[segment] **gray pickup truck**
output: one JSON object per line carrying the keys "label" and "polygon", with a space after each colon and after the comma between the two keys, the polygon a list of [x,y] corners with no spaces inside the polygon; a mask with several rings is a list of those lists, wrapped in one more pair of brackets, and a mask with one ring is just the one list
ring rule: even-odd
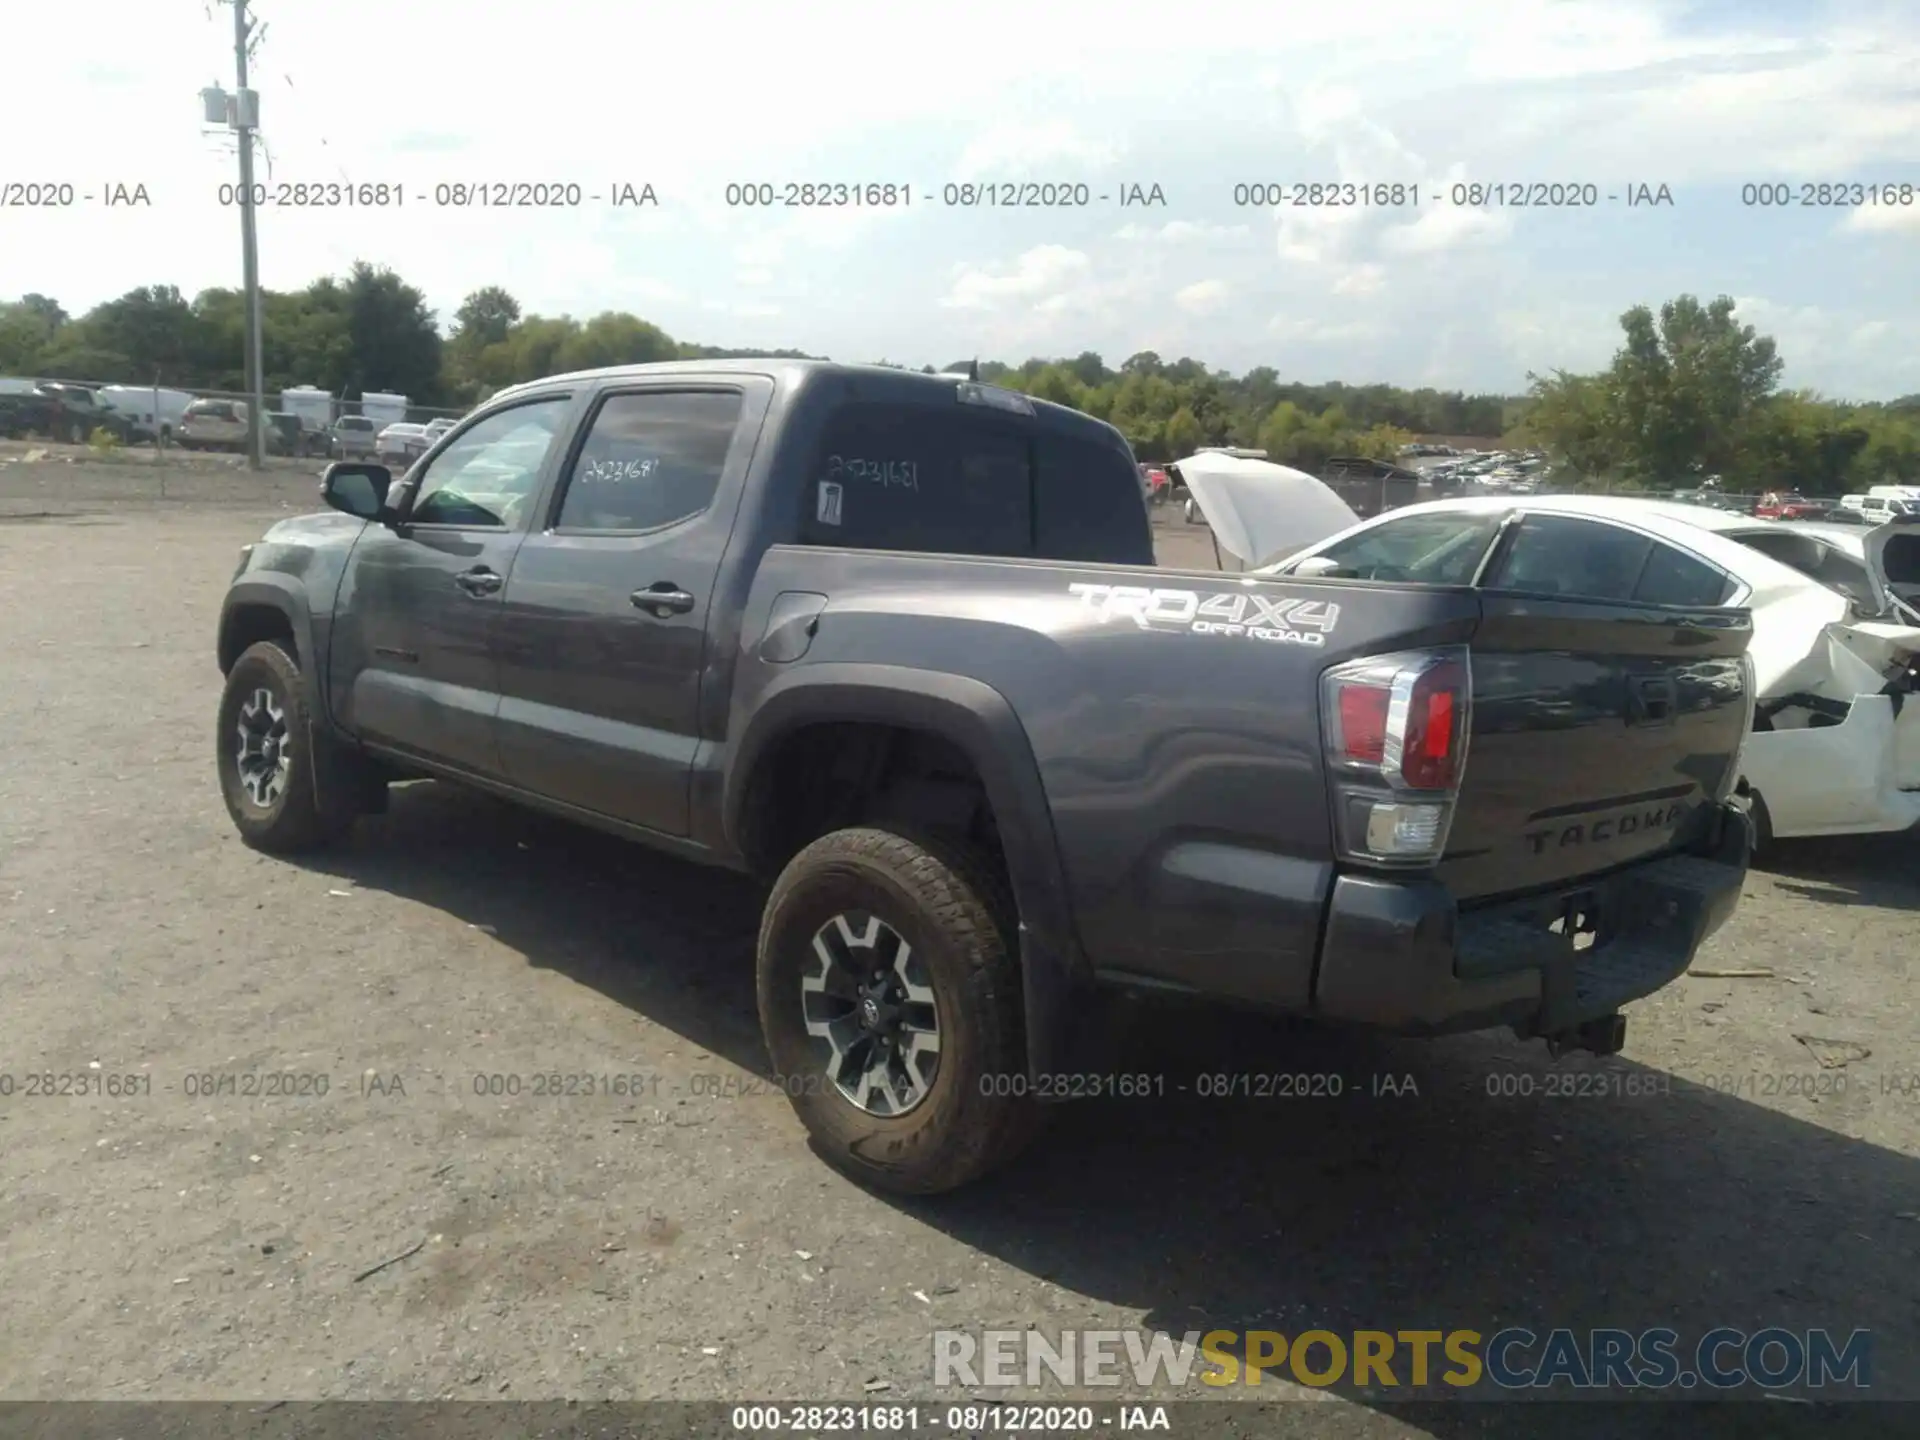
{"label": "gray pickup truck", "polygon": [[1737,905],[1753,834],[1733,776],[1751,702],[1747,611],[1542,600],[1477,588],[1471,566],[1449,585],[1159,571],[1134,459],[1117,431],[1082,414],[956,377],[812,362],[703,360],[564,375],[506,390],[463,420],[397,480],[376,464],[335,463],[320,487],[331,511],[280,522],[244,551],[219,617],[218,775],[233,822],[248,845],[284,853],[324,844],[387,803],[390,782],[428,776],[461,783],[769,882],[756,955],[759,1009],[774,1071],[824,1155],[869,1183],[912,1194],[953,1189],[1016,1152],[1049,1098],[1105,1090],[1087,1066],[1103,1001],[1120,991],[1174,992],[1416,1035],[1505,1026],[1561,1049],[1618,1050],[1624,1004],[1670,982]]}

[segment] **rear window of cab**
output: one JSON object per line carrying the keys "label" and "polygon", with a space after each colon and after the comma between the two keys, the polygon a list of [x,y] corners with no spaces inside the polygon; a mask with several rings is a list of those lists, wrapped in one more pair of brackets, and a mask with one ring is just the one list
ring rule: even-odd
{"label": "rear window of cab", "polygon": [[1152,565],[1154,548],[1137,466],[1121,444],[971,407],[858,402],[844,405],[830,417],[809,468],[801,527],[802,542],[851,548]]}

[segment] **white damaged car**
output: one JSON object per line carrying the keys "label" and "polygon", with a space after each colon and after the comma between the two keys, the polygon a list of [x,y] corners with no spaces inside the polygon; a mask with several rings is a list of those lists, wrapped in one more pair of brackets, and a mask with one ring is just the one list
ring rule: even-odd
{"label": "white damaged car", "polygon": [[1323,484],[1297,469],[1201,454],[1177,465],[1223,550],[1269,574],[1326,575],[1408,584],[1474,586],[1522,596],[1616,599],[1623,604],[1677,606],[1745,605],[1753,614],[1752,665],[1757,704],[1741,762],[1761,839],[1901,831],[1920,823],[1920,520],[1899,520],[1874,528],[1777,522],[1689,505],[1619,496],[1486,495],[1413,504],[1360,523]]}

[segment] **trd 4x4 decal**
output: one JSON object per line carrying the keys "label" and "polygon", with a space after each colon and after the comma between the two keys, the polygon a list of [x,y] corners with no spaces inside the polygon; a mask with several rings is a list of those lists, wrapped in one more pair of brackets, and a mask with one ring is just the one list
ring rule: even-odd
{"label": "trd 4x4 decal", "polygon": [[1194,634],[1242,637],[1269,642],[1321,646],[1337,624],[1340,606],[1335,602],[1271,596],[1245,590],[1207,593],[1183,589],[1074,584],[1067,587],[1102,623],[1125,618],[1144,630],[1176,630]]}

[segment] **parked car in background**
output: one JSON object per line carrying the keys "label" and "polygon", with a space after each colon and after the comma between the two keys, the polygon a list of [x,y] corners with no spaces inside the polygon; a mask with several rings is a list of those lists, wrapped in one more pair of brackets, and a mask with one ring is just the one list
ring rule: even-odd
{"label": "parked car in background", "polygon": [[1920,500],[1879,493],[1844,495],[1826,518],[1834,523],[1858,525],[1879,525],[1904,516],[1920,516]]}
{"label": "parked car in background", "polygon": [[400,422],[389,425],[379,432],[376,453],[383,463],[392,462],[407,465],[424,453],[431,445],[425,425],[408,422]]}
{"label": "parked car in background", "polygon": [[1759,518],[1793,521],[1821,519],[1827,516],[1833,508],[1829,502],[1811,499],[1796,492],[1767,492],[1758,502],[1753,513]]}
{"label": "parked car in background", "polygon": [[[1920,823],[1920,520],[1901,519],[1871,529],[1819,523],[1784,523],[1711,508],[1621,496],[1519,497],[1496,495],[1422,503],[1338,533],[1255,573],[1440,586],[1467,584],[1515,596],[1611,603],[1620,621],[1636,611],[1650,624],[1695,606],[1738,606],[1752,612],[1754,632],[1748,651],[1757,699],[1739,764],[1761,839],[1905,831]],[[1669,686],[1635,675],[1630,700],[1638,724],[1683,727],[1689,719]],[[1257,536],[1246,549],[1277,542]]]}
{"label": "parked car in background", "polygon": [[298,416],[302,427],[309,437],[319,437],[324,444],[330,430],[333,413],[334,398],[331,393],[308,384],[284,389],[280,395],[280,411]]}
{"label": "parked car in background", "polygon": [[1409,468],[1366,457],[1338,456],[1327,459],[1321,471],[1321,477],[1356,513],[1364,518],[1410,504],[1419,498],[1420,474]]}
{"label": "parked car in background", "polygon": [[437,442],[441,436],[449,432],[457,422],[453,419],[445,417],[438,417],[427,422],[424,426],[429,445]]}
{"label": "parked car in background", "polygon": [[96,430],[103,430],[124,441],[134,437],[128,421],[99,399],[93,388],[67,382],[33,382],[29,387],[11,386],[0,394],[0,434],[15,438],[39,434],[60,443],[85,444]]}
{"label": "parked car in background", "polygon": [[1920,501],[1907,498],[1895,498],[1883,495],[1867,494],[1863,499],[1858,511],[1867,523],[1876,525],[1883,524],[1898,518],[1920,515]]}
{"label": "parked car in background", "polygon": [[1141,464],[1138,468],[1141,476],[1143,492],[1150,507],[1164,505],[1171,496],[1172,488],[1170,477],[1163,467]]}
{"label": "parked car in background", "polygon": [[182,448],[198,450],[224,450],[245,451],[248,439],[248,406],[246,402],[226,399],[200,399],[187,406],[175,437]]}
{"label": "parked car in background", "polygon": [[334,421],[330,433],[330,452],[334,457],[343,459],[372,458],[377,454],[379,429],[374,420],[362,415],[345,415]]}
{"label": "parked car in background", "polygon": [[186,391],[154,387],[113,385],[100,387],[95,393],[101,403],[111,408],[126,423],[133,438],[144,441],[160,438],[171,442],[186,410],[197,397]]}
{"label": "parked car in background", "polygon": [[275,411],[264,414],[268,429],[267,440],[269,453],[295,457],[324,457],[330,453],[330,438],[326,432],[313,430],[309,422],[309,417],[293,411]]}

